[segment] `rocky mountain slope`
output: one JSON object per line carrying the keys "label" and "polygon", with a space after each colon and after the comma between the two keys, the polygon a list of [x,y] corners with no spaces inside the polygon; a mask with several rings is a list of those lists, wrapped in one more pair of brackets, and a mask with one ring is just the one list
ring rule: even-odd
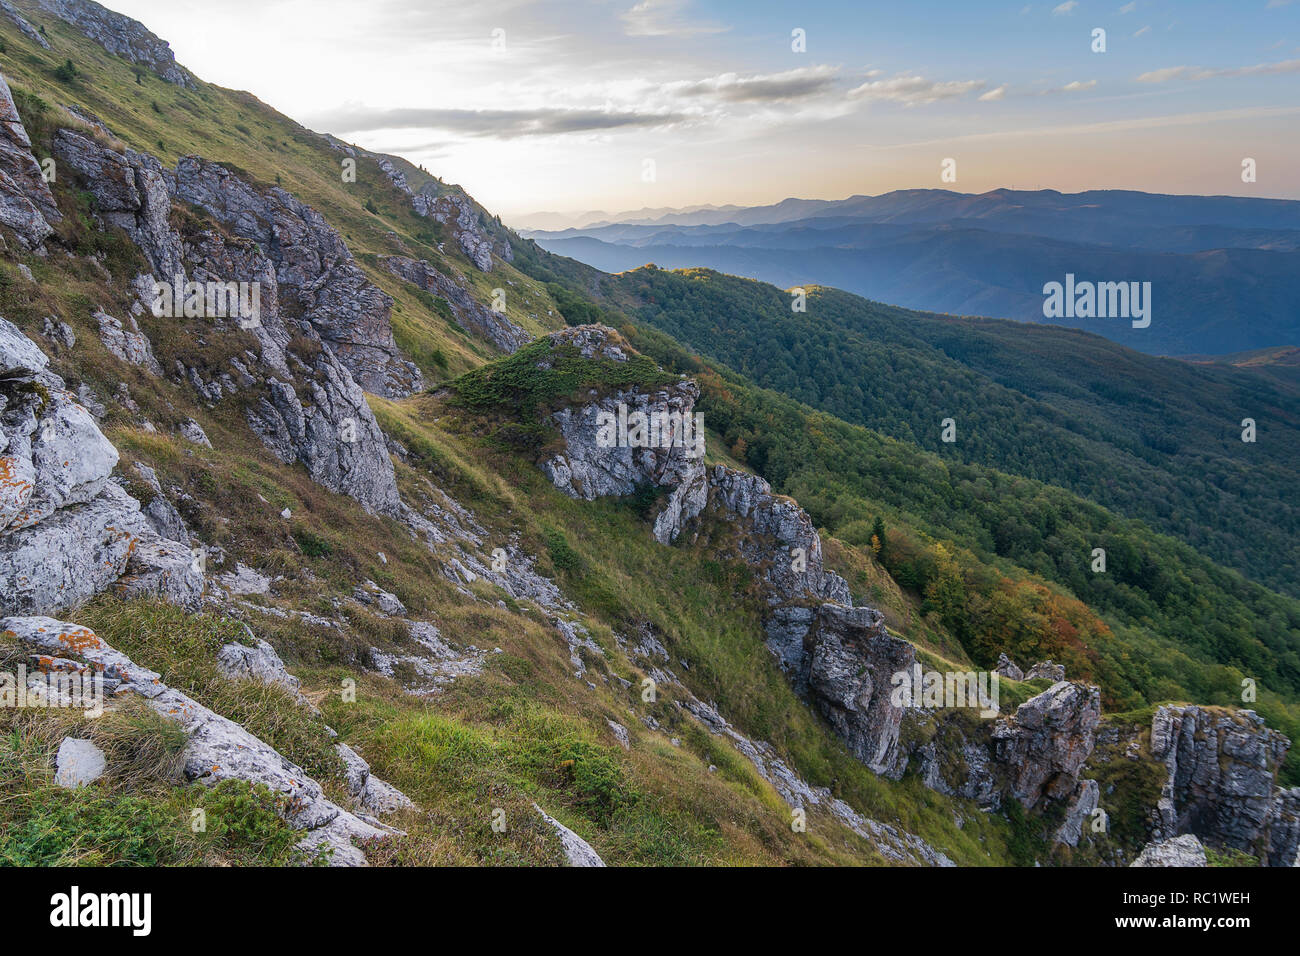
{"label": "rocky mountain slope", "polygon": [[[884,577],[869,550],[822,538],[807,512],[690,428],[701,386],[640,355],[621,332],[595,323],[567,327],[557,292],[516,265],[525,246],[461,191],[398,161],[307,131],[247,96],[211,87],[176,64],[163,40],[88,0],[42,0],[0,7],[0,236],[0,667],[15,705],[2,708],[0,858],[9,863],[646,864],[1050,864],[1180,860],[1195,847],[1145,844],[1193,835],[1210,851],[1277,865],[1296,863],[1300,797],[1277,784],[1287,741],[1252,712],[1182,705],[1108,716],[1098,688],[1045,662],[1024,673],[1007,660],[1001,705],[981,710],[898,703],[897,676],[916,669],[974,670],[939,624],[890,627],[890,607],[911,600],[894,586],[883,609],[864,603],[853,568]],[[668,424],[665,442],[610,444],[600,429],[630,409]]]}

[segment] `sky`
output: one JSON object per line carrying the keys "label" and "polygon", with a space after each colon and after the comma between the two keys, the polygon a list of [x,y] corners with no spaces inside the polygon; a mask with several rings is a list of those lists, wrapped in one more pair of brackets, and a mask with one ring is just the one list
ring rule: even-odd
{"label": "sky", "polygon": [[[250,92],[303,124],[374,150],[395,153],[464,188],[512,225],[542,224],[531,214],[774,202],[789,197],[830,199],[902,189],[1111,188],[1300,199],[1300,0],[1077,0],[999,3],[976,0],[893,0],[889,3],[741,0],[106,0],[171,43],[179,62],[210,82]],[[1255,182],[1242,182],[1242,162],[1254,159]]]}

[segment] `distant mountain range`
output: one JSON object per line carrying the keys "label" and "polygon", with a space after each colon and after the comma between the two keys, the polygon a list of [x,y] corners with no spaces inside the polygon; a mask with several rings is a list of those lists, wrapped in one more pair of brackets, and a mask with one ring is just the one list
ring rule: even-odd
{"label": "distant mountain range", "polygon": [[[831,285],[880,301],[931,311],[1042,321],[1089,330],[1150,354],[1221,354],[1300,344],[1300,201],[1165,195],[1128,191],[1092,191],[1074,194],[1000,189],[978,195],[939,190],[908,190],[834,201],[791,199],[761,207],[697,207],[681,210],[642,210],[619,221],[561,230],[526,232],[548,250],[576,258],[605,271],[620,272],[652,261],[664,269],[703,266],[788,287],[811,284]],[[1092,282],[1151,282],[1153,308],[1151,325],[1137,329],[1125,318],[1043,318],[1044,284],[1064,281],[1067,274]]]}

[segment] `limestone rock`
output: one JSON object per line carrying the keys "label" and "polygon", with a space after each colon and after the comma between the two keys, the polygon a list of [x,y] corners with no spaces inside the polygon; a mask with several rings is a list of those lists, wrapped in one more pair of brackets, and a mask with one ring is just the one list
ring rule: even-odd
{"label": "limestone rock", "polygon": [[607,719],[606,722],[615,738],[623,749],[630,750],[630,738],[627,728],[621,724],[615,721]]}
{"label": "limestone rock", "polygon": [[29,39],[45,50],[50,50],[49,42],[29,23],[9,0],[0,0],[0,12],[16,26]]}
{"label": "limestone rock", "polygon": [[1152,720],[1151,753],[1167,767],[1169,775],[1162,791],[1161,824],[1164,833],[1192,833],[1208,843],[1254,852],[1261,840],[1267,841],[1274,808],[1274,787],[1277,770],[1290,744],[1285,736],[1266,727],[1263,718],[1254,712],[1192,706],[1162,706]]}
{"label": "limestone rock", "polygon": [[1209,863],[1202,843],[1194,835],[1185,834],[1160,842],[1147,844],[1140,855],[1130,866],[1134,867],[1206,867]]}
{"label": "limestone rock", "polygon": [[1077,785],[1079,772],[1095,746],[1095,731],[1100,718],[1100,692],[1096,686],[1061,681],[1019,706],[1014,715],[998,722],[992,732],[996,759],[1010,772],[1010,793],[1031,809],[1044,797],[1060,799],[1069,795]]}
{"label": "limestone rock", "polygon": [[53,224],[63,219],[32,150],[32,144],[17,109],[6,81],[0,76],[0,224],[12,228],[26,248],[37,248],[53,231]]}
{"label": "limestone rock", "polygon": [[1067,810],[1066,817],[1054,836],[1054,842],[1063,843],[1072,847],[1077,846],[1085,825],[1090,819],[1093,812],[1097,809],[1100,799],[1100,788],[1096,780],[1088,779],[1081,782]]}
{"label": "limestone rock", "polygon": [[128,557],[125,573],[116,583],[117,592],[129,597],[153,597],[192,610],[198,610],[202,604],[205,587],[204,575],[188,546],[152,535],[145,535],[138,541]]}
{"label": "limestone rock", "polygon": [[349,793],[360,808],[380,816],[414,808],[415,804],[401,791],[372,774],[368,763],[348,745],[340,743],[336,745],[336,750],[344,762],[345,772]]}
{"label": "limestone rock", "polygon": [[857,758],[877,772],[884,772],[894,761],[903,709],[891,703],[891,675],[911,668],[916,656],[912,644],[887,634],[881,613],[869,608],[852,608],[827,603],[816,608],[810,649],[799,666],[807,668],[806,677],[795,671],[796,688],[804,682],[814,704]]}
{"label": "limestone rock", "polygon": [[285,821],[294,828],[305,831],[301,846],[332,851],[331,865],[365,865],[364,853],[352,841],[388,839],[396,832],[364,820],[326,799],[320,785],[305,771],[244,728],[163,683],[157,673],[143,668],[104,642],[88,628],[46,617],[16,616],[0,619],[0,633],[36,651],[82,662],[104,675],[105,685],[115,697],[136,693],[154,711],[179,723],[187,736],[183,768],[184,777],[190,782],[213,785],[229,778],[262,784],[285,797]]}
{"label": "limestone rock", "polygon": [[445,300],[459,325],[482,335],[503,352],[512,353],[533,339],[532,335],[512,321],[503,313],[487,308],[474,299],[466,287],[448,277],[425,261],[390,255],[384,261],[387,268],[395,275],[434,296]]}
{"label": "limestone rock", "polygon": [[1283,790],[1281,789],[1275,791],[1270,823],[1270,839],[1268,853],[1269,866],[1300,866],[1300,786]]}
{"label": "limestone rock", "polygon": [[55,758],[56,770],[54,781],[57,786],[73,789],[85,786],[102,776],[107,767],[105,754],[91,740],[79,738],[65,737],[61,742]]}
{"label": "limestone rock", "polygon": [[270,578],[238,562],[234,571],[223,574],[219,579],[220,584],[233,595],[269,594],[272,582]]}
{"label": "limestone rock", "polygon": [[150,261],[155,272],[167,281],[182,272],[180,237],[170,229],[169,218],[172,203],[170,175],[154,157],[129,150],[119,153],[73,130],[59,128],[54,135],[54,152],[61,162],[76,171],[94,198],[96,211],[107,225],[123,228]]}
{"label": "limestone rock", "polygon": [[605,867],[604,863],[594,849],[576,833],[545,813],[538,805],[534,803],[534,809],[556,832],[560,840],[568,865],[578,867]]}
{"label": "limestone rock", "polygon": [[188,155],[179,161],[176,173],[176,198],[199,206],[239,236],[255,243],[274,262],[279,296],[293,296],[308,321],[364,390],[383,396],[402,397],[422,387],[419,371],[402,357],[394,342],[390,316],[392,300],[365,277],[340,234],[315,210],[277,186],[262,192],[245,182],[222,166]]}
{"label": "limestone rock", "polygon": [[161,537],[183,543],[190,541],[189,531],[183,519],[176,508],[164,493],[155,471],[150,466],[138,461],[133,464],[133,469],[150,492],[148,500],[142,502],[141,512],[153,530]]}
{"label": "limestone rock", "polygon": [[210,449],[212,445],[204,430],[198,422],[191,418],[182,422],[178,427],[178,431],[183,438],[192,443]]}
{"label": "limestone rock", "polygon": [[232,680],[249,680],[259,683],[283,687],[295,696],[300,696],[300,680],[288,672],[282,660],[271,645],[264,640],[258,640],[254,646],[232,643],[223,645],[218,652],[216,660],[218,669],[223,676]]}
{"label": "limestone rock", "polygon": [[1065,681],[1065,669],[1063,665],[1055,664],[1049,660],[1034,664],[1024,675],[1024,680],[1046,679],[1056,682]]}
{"label": "limestone rock", "polygon": [[102,311],[97,311],[92,315],[98,325],[100,337],[108,351],[118,358],[145,369],[154,375],[159,376],[163,374],[162,368],[155,357],[150,343],[133,317],[128,317],[126,324]]}
{"label": "limestone rock", "polygon": [[1004,653],[1001,653],[994,669],[995,672],[1008,679],[1019,681],[1025,680],[1025,676],[1021,668]]}

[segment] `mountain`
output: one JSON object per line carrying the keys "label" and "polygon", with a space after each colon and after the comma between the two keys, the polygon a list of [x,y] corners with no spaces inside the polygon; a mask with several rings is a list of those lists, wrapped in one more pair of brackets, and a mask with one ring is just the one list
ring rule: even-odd
{"label": "mountain", "polygon": [[[924,321],[881,353],[867,347],[901,315],[834,290],[813,290],[809,319],[770,326],[780,290],[713,274],[605,275],[514,234],[460,188],[405,162],[306,129],[249,95],[206,84],[144,26],[87,0],[18,0],[0,5],[0,688],[1,862],[17,865],[1123,865],[1190,856],[1219,863],[1293,865],[1300,850],[1300,775],[1286,735],[1300,733],[1300,601],[1263,584],[1265,561],[1195,546],[1197,520],[1152,530],[1121,493],[1108,508],[1041,453],[1013,454],[1016,424],[1124,492],[1145,480],[1175,508],[1220,506],[1265,535],[1219,417],[1259,404],[1258,495],[1283,503],[1294,471],[1285,449],[1294,391],[1253,369],[1161,361],[1055,329],[1046,353],[1077,337],[1086,375],[1015,340],[1020,325]],[[960,427],[998,445],[994,457],[931,444],[925,423],[945,416],[947,375]],[[1203,460],[1142,434],[1160,420],[1132,407],[1167,394],[1175,441],[1209,442]],[[800,387],[823,333],[843,339],[824,396]],[[690,305],[705,303],[736,345],[728,356]],[[910,436],[876,414],[871,389],[917,427]],[[880,354],[895,355],[919,394],[885,375]]]}
{"label": "mountain", "polygon": [[[792,200],[723,216],[710,213],[666,214],[649,223],[636,221],[552,232],[527,232],[549,250],[574,257],[605,271],[620,272],[651,262],[666,268],[706,267],[770,282],[783,287],[825,285],[913,308],[960,315],[988,315],[1077,327],[1150,354],[1227,353],[1295,344],[1300,333],[1292,306],[1300,258],[1300,202],[1276,200],[1158,195],[1125,191],[1096,191],[1072,194],[1002,190],[976,195],[937,190],[911,190],[831,202]],[[1146,326],[1138,316],[1045,318],[1044,284],[1065,281],[1068,274],[1083,282],[1150,282],[1152,312]]]}

